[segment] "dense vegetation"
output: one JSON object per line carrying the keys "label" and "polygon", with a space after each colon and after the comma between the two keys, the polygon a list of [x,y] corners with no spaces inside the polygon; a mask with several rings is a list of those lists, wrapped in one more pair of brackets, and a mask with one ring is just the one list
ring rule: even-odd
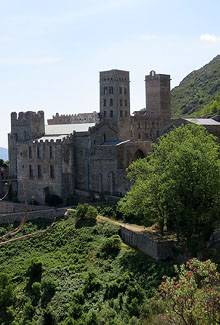
{"label": "dense vegetation", "polygon": [[219,146],[215,137],[209,134],[205,128],[193,124],[189,124],[178,128],[161,137],[158,143],[154,145],[154,152],[146,159],[140,159],[130,165],[128,169],[128,175],[134,183],[127,195],[121,200],[120,205],[121,211],[125,214],[137,215],[146,225],[159,222],[162,234],[165,224],[176,232],[178,238],[181,236],[189,241],[192,240],[196,241],[207,240],[214,229],[215,222],[219,220],[220,196],[220,171]]}
{"label": "dense vegetation", "polygon": [[[105,325],[112,324],[149,324],[144,320],[149,312],[149,298],[152,297],[164,274],[171,275],[172,271],[172,262],[156,263],[150,258],[130,248],[122,243],[118,235],[119,227],[101,221],[92,227],[75,227],[76,218],[68,217],[68,219],[59,221],[50,231],[42,235],[19,241],[2,246],[0,252],[0,324],[77,324],[101,324]],[[46,221],[27,222],[19,235],[30,233],[48,226]],[[13,227],[1,227],[0,228],[0,236]]]}
{"label": "dense vegetation", "polygon": [[198,70],[196,70],[191,73],[183,79],[179,86],[174,88],[171,92],[171,101],[172,113],[174,117],[185,116],[193,116],[197,117],[201,115],[201,112],[205,106],[210,104],[214,100],[219,93],[220,89],[220,55],[217,55],[211,62],[207,64],[203,67]]}

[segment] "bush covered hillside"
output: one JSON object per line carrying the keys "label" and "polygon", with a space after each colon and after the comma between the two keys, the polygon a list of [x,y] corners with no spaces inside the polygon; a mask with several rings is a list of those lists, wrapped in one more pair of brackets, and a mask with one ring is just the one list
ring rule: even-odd
{"label": "bush covered hillside", "polygon": [[[144,320],[149,306],[149,298],[153,296],[154,292],[161,281],[163,275],[170,275],[173,271],[172,262],[156,263],[150,258],[134,250],[121,242],[119,235],[119,227],[107,222],[94,223],[88,227],[79,222],[81,216],[74,216],[70,214],[68,219],[57,222],[53,228],[44,234],[1,246],[0,253],[0,324],[26,324],[30,325],[45,324],[72,324],[95,325],[146,324]],[[18,236],[34,232],[48,227],[48,223],[44,219],[33,222],[27,222]],[[12,228],[0,226],[0,237]],[[78,226],[74,227],[77,221]]]}
{"label": "bush covered hillside", "polygon": [[185,116],[200,116],[200,113],[204,107],[212,102],[216,97],[220,91],[220,55],[217,55],[212,61],[201,68],[192,72],[183,79],[179,86],[175,87],[171,92],[171,102],[172,114],[174,117]]}

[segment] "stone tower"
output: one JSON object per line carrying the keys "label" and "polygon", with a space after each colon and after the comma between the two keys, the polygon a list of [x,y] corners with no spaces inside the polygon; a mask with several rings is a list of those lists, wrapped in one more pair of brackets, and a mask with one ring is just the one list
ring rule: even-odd
{"label": "stone tower", "polygon": [[130,89],[129,72],[115,69],[107,71],[100,72],[100,120],[107,122],[110,124],[116,124],[118,133],[118,140],[126,140],[130,139]]}
{"label": "stone tower", "polygon": [[150,112],[152,117],[155,118],[159,118],[161,121],[163,125],[169,122],[171,117],[170,98],[170,75],[158,74],[157,75],[155,71],[151,71],[149,75],[145,76],[146,98],[146,109]]}
{"label": "stone tower", "polygon": [[17,143],[20,142],[25,141],[36,138],[41,136],[45,134],[44,112],[42,111],[36,112],[28,111],[26,112],[21,112],[17,115],[15,112],[11,113],[11,132],[8,137],[9,149],[9,162],[10,160],[9,169],[9,176],[16,178],[17,176]]}

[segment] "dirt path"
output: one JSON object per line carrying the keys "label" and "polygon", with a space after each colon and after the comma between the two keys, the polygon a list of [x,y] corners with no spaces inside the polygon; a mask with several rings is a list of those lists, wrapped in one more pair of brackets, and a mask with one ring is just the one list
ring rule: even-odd
{"label": "dirt path", "polygon": [[164,240],[172,240],[176,241],[176,235],[172,233],[167,233],[165,232],[163,236],[159,233],[159,230],[155,227],[154,226],[150,227],[140,226],[138,225],[125,223],[114,220],[111,219],[103,216],[98,216],[97,219],[101,221],[105,221],[109,222],[118,226],[122,226],[126,228],[135,232],[137,232],[150,235]]}

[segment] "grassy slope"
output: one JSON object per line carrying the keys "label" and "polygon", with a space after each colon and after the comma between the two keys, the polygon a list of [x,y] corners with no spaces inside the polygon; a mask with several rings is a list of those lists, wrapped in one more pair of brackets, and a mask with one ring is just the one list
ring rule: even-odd
{"label": "grassy slope", "polygon": [[199,112],[201,111],[204,106],[208,104],[215,99],[216,95],[220,92],[220,55],[218,55],[209,63],[203,67],[198,70],[196,70],[191,73],[183,79],[179,86],[174,88],[171,92],[171,102],[172,114],[174,117],[183,116],[200,116]]}
{"label": "grassy slope", "polygon": [[[127,291],[112,298],[105,295],[107,285],[112,281],[123,275],[127,271],[133,273],[128,283],[132,287],[139,286],[145,290],[146,298],[150,297],[157,286],[161,281],[162,275],[171,273],[171,268],[172,262],[162,263],[156,263],[151,259],[141,253],[134,250],[123,244],[119,254],[116,256],[109,256],[108,258],[96,257],[103,242],[113,234],[118,233],[119,228],[103,221],[94,227],[88,228],[75,229],[74,223],[73,219],[59,221],[51,231],[43,235],[23,240],[0,247],[0,272],[6,272],[14,282],[17,299],[14,309],[16,324],[44,324],[44,320],[45,310],[50,310],[56,319],[56,323],[61,324],[66,319],[70,312],[72,307],[72,296],[74,292],[85,287],[85,278],[90,270],[96,273],[96,279],[100,284],[100,288],[91,292],[85,296],[85,301],[82,307],[82,324],[88,324],[83,317],[95,310],[99,318],[98,324],[127,324],[133,315],[128,303],[129,297]],[[34,307],[34,315],[31,323],[27,323],[23,322],[24,316],[24,306],[27,301],[31,302],[32,298],[29,292],[25,289],[28,282],[28,278],[26,272],[31,261],[35,257],[39,258],[43,264],[43,271],[41,283],[45,279],[49,277],[55,281],[56,285],[56,293],[46,305],[42,305],[41,298]],[[45,222],[38,222],[33,223],[29,222],[23,227],[22,234],[26,234],[47,226]],[[0,235],[4,233],[8,230],[2,226],[0,229]],[[141,317],[137,314],[137,319]],[[100,319],[104,319],[103,323]]]}

